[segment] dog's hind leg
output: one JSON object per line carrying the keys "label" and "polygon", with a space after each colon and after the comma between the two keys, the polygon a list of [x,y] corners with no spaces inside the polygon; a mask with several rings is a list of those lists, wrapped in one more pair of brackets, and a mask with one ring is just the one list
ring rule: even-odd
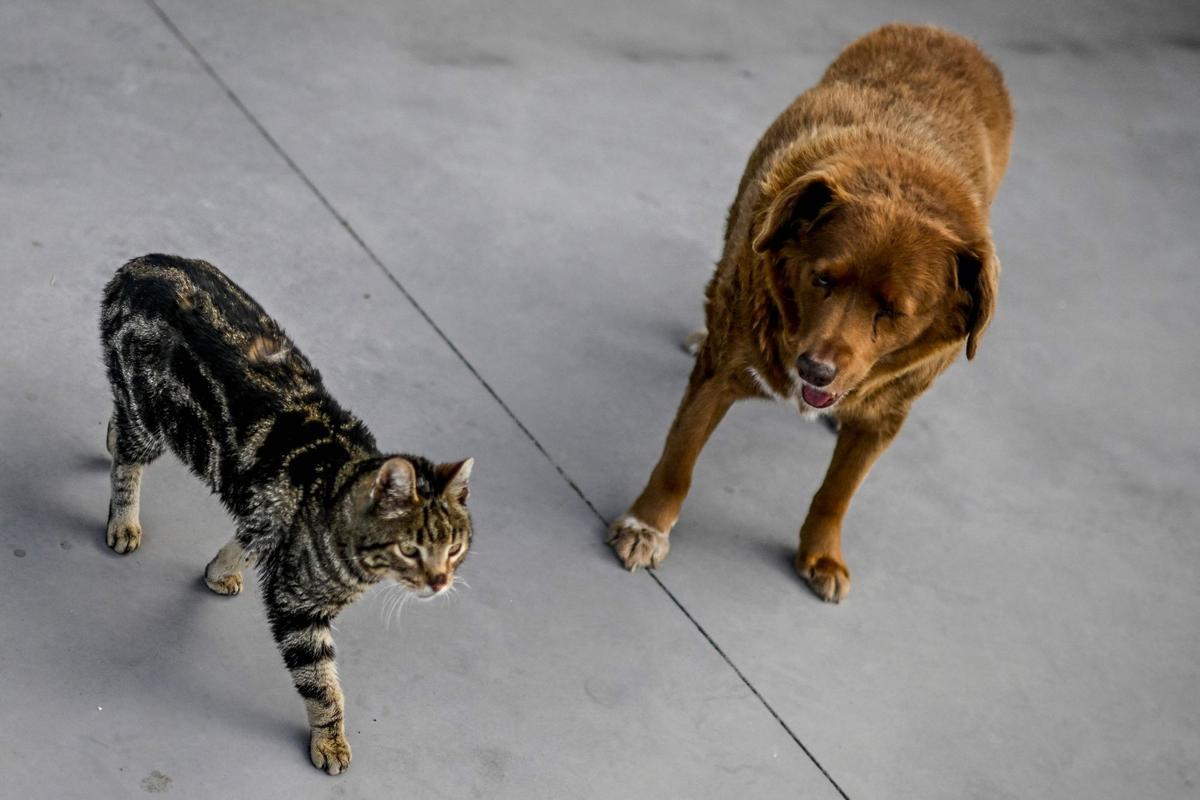
{"label": "dog's hind leg", "polygon": [[730,406],[740,395],[736,387],[713,373],[698,362],[667,437],[663,452],[644,490],[628,511],[612,524],[608,541],[629,570],[641,567],[657,567],[669,550],[669,534],[677,519],[690,486],[694,465],[704,445]]}

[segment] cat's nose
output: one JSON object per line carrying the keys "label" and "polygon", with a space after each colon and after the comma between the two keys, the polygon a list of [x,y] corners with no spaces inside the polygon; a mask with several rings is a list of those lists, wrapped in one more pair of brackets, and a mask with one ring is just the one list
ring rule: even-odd
{"label": "cat's nose", "polygon": [[435,591],[439,591],[445,587],[448,582],[448,576],[443,573],[432,576],[428,581],[429,586]]}

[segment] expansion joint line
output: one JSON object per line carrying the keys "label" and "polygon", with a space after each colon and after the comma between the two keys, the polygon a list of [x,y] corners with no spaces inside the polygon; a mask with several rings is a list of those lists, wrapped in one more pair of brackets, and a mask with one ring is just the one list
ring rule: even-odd
{"label": "expansion joint line", "polygon": [[[356,244],[444,343],[593,514],[606,528],[609,523],[577,484],[565,471],[425,309],[296,162],[158,4],[155,0],[144,0],[149,7],[253,127],[318,201],[342,227]],[[704,628],[662,581],[652,569],[645,571],[716,652],[845,800],[850,800],[844,791],[764,697]]]}

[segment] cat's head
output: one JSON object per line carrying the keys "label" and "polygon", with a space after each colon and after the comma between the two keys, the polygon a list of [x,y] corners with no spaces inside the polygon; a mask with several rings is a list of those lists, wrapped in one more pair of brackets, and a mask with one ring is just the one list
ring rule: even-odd
{"label": "cat's head", "polygon": [[416,456],[389,457],[377,470],[363,478],[360,490],[358,529],[355,539],[355,557],[363,570],[377,579],[391,578],[422,598],[431,598],[445,591],[454,583],[455,571],[466,557],[472,539],[472,521],[466,505],[473,460],[436,465]]}

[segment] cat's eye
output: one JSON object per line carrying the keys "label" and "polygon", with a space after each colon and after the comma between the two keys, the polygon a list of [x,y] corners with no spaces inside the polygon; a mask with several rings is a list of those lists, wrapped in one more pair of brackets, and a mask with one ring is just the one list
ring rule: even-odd
{"label": "cat's eye", "polygon": [[407,558],[415,558],[418,554],[418,548],[412,544],[407,543],[400,545],[400,553]]}
{"label": "cat's eye", "polygon": [[448,552],[448,555],[452,557],[456,556],[462,552],[463,548],[463,544],[460,542],[451,547]]}

